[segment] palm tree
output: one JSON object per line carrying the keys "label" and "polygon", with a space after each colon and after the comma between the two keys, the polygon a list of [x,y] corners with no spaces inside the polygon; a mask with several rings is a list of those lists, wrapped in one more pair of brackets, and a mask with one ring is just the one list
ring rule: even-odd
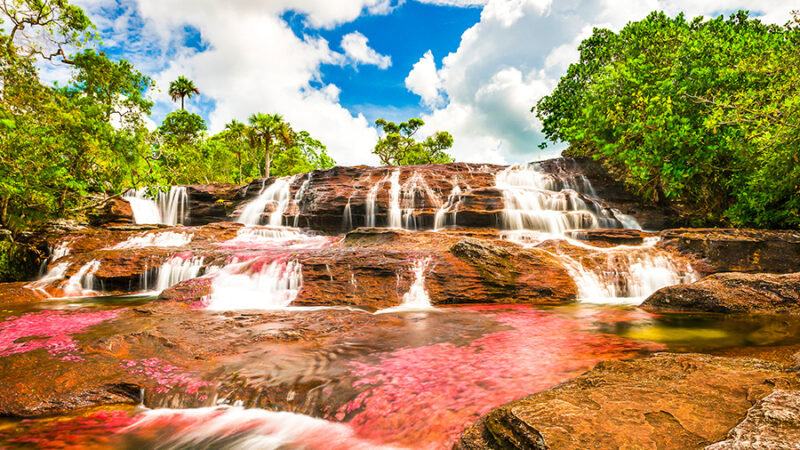
{"label": "palm tree", "polygon": [[271,157],[271,144],[275,141],[280,141],[288,147],[292,142],[294,137],[294,133],[288,123],[284,122],[282,116],[275,114],[256,113],[251,116],[248,121],[250,125],[249,132],[250,141],[253,149],[263,145],[265,157],[264,173],[264,177],[269,177]]}
{"label": "palm tree", "polygon": [[226,124],[225,129],[226,137],[236,148],[238,159],[239,170],[238,175],[238,181],[240,185],[242,182],[242,143],[248,135],[248,128],[245,124],[234,119],[230,123]]}
{"label": "palm tree", "polygon": [[179,97],[181,101],[181,109],[184,110],[184,98],[190,98],[196,94],[200,93],[199,89],[194,84],[194,82],[183,76],[179,76],[175,81],[170,82],[169,89],[169,94],[172,100],[176,102]]}

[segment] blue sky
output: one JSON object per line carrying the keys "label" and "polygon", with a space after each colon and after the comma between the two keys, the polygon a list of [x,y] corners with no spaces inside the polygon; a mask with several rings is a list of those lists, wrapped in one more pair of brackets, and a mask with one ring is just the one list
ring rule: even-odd
{"label": "blue sky", "polygon": [[619,29],[629,21],[641,19],[653,10],[707,16],[742,8],[749,9],[767,22],[785,23],[792,9],[800,9],[800,1],[762,0],[755,6],[751,0],[425,0],[92,0],[74,0],[88,12],[103,37],[104,49],[113,56],[126,58],[155,81],[152,127],[177,106],[166,95],[168,83],[183,74],[194,80],[202,95],[187,102],[187,108],[204,116],[212,133],[234,118],[244,122],[254,112],[279,112],[297,129],[305,129],[328,146],[329,152],[340,164],[374,164],[378,160],[370,153],[379,135],[372,122],[380,116],[395,121],[421,116],[426,122],[422,135],[448,129],[456,140],[451,153],[460,161],[499,163],[521,162],[557,155],[564,145],[551,143],[544,152],[537,148],[544,139],[530,107],[551,91],[570,63],[577,59],[577,46],[596,26]]}

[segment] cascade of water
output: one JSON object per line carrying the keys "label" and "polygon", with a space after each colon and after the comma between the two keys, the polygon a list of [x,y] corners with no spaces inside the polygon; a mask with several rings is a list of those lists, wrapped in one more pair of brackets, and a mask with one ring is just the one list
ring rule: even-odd
{"label": "cascade of water", "polygon": [[366,214],[365,221],[365,225],[368,227],[376,227],[376,202],[378,193],[381,185],[389,180],[389,174],[373,185],[368,193],[365,203]]}
{"label": "cascade of water", "polygon": [[158,198],[158,202],[162,223],[172,225],[183,224],[185,220],[188,209],[188,197],[185,186],[171,186],[168,192],[159,192]]}
{"label": "cascade of water", "polygon": [[414,280],[409,290],[403,296],[401,305],[394,307],[380,310],[375,313],[382,313],[404,311],[413,311],[434,309],[431,304],[429,295],[425,287],[425,272],[430,262],[429,258],[416,260],[412,269],[414,276]]}
{"label": "cascade of water", "polygon": [[402,228],[402,214],[400,206],[400,195],[401,187],[399,182],[400,170],[395,170],[391,175],[389,180],[390,184],[389,195],[389,201],[388,226],[391,228]]}
{"label": "cascade of water", "polygon": [[432,190],[427,184],[424,177],[420,172],[414,171],[412,174],[400,188],[401,196],[400,206],[402,215],[402,224],[403,228],[416,230],[418,226],[416,217],[414,213],[418,206],[419,200],[426,201],[438,209],[441,205],[440,194]]}
{"label": "cascade of water", "polygon": [[281,226],[283,221],[283,215],[288,207],[291,198],[289,189],[297,176],[288,177],[280,178],[274,180],[274,182],[262,190],[257,198],[248,203],[237,220],[237,222],[252,226],[260,224],[262,215],[265,209],[268,205],[272,205],[273,208],[269,215],[268,225],[275,226]]}
{"label": "cascade of water", "polygon": [[63,241],[57,244],[53,249],[50,256],[50,261],[55,261],[61,258],[70,254],[72,249],[69,246],[69,242]]}
{"label": "cascade of water", "polygon": [[261,261],[253,261],[242,263],[233,263],[225,267],[215,274],[213,278],[209,299],[208,310],[239,310],[256,309],[265,310],[284,309],[296,298],[302,285],[302,265],[293,260],[265,262]]}
{"label": "cascade of water", "polygon": [[434,230],[439,230],[448,225],[448,214],[450,217],[450,221],[452,225],[456,225],[459,202],[461,201],[462,190],[459,184],[457,176],[453,178],[453,187],[446,201],[436,212],[434,220]]}
{"label": "cascade of water", "polygon": [[64,293],[67,297],[77,297],[89,295],[94,292],[95,279],[94,274],[100,267],[100,261],[92,260],[85,264],[73,275],[68,279],[63,289]]}
{"label": "cascade of water", "polygon": [[152,247],[178,247],[187,245],[191,242],[194,235],[185,233],[173,232],[162,232],[158,233],[152,233],[141,235],[133,236],[109,248],[113,250]]}
{"label": "cascade of water", "polygon": [[158,224],[162,223],[161,213],[156,202],[146,196],[146,188],[141,188],[137,189],[129,189],[122,197],[128,201],[133,212],[134,220],[136,224]]}
{"label": "cascade of water", "polygon": [[294,218],[293,226],[298,228],[299,224],[299,220],[301,212],[301,203],[303,200],[304,195],[310,184],[312,180],[313,173],[309,173],[306,179],[302,184],[300,188],[297,192],[294,198],[294,203],[297,211]]}
{"label": "cascade of water", "polygon": [[348,231],[353,228],[353,222],[351,208],[351,198],[348,198],[347,204],[345,206],[343,213],[343,222],[342,227],[344,231]]}
{"label": "cascade of water", "polygon": [[50,297],[44,289],[44,288],[62,280],[71,264],[67,262],[60,262],[48,268],[46,274],[39,279],[25,285],[26,288],[40,291]]}
{"label": "cascade of water", "polygon": [[177,256],[168,260],[167,262],[157,269],[156,284],[156,290],[160,292],[180,282],[197,277],[202,269],[204,259],[200,257],[184,258]]}
{"label": "cascade of water", "polygon": [[608,208],[604,208],[594,201],[583,196],[580,192],[592,194],[591,184],[584,177],[570,178],[558,178],[544,172],[535,164],[519,166],[512,166],[498,173],[496,177],[496,186],[503,192],[505,205],[502,217],[503,228],[510,230],[535,230],[548,233],[561,234],[565,231],[574,229],[617,228],[623,225]]}

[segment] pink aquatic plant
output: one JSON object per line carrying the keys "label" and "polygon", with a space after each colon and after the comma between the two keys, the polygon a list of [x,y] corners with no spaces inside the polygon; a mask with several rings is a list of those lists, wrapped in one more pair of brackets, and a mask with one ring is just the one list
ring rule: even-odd
{"label": "pink aquatic plant", "polygon": [[351,363],[354,375],[361,377],[355,386],[367,388],[352,401],[338,410],[334,418],[338,420],[348,420],[361,437],[423,448],[439,448],[451,445],[467,426],[496,406],[547,388],[571,378],[602,360],[623,358],[644,349],[643,344],[618,337],[589,331],[590,322],[523,307],[500,309],[490,316],[514,329],[486,335],[464,346],[442,343],[414,348],[408,347],[380,355],[377,363]]}
{"label": "pink aquatic plant", "polygon": [[[80,349],[71,335],[83,332],[88,328],[116,317],[121,310],[106,310],[104,311],[46,311],[27,313],[20,316],[10,316],[0,324],[0,357],[5,357],[42,348],[46,349],[52,356],[76,353]],[[74,355],[65,355],[61,359],[67,361],[78,361],[84,359]]]}
{"label": "pink aquatic plant", "polygon": [[12,446],[26,448],[53,449],[69,449],[110,448],[113,434],[129,426],[139,419],[123,411],[101,411],[64,420],[54,420],[45,419],[23,420],[13,429],[5,433],[0,432],[0,447]]}
{"label": "pink aquatic plant", "polygon": [[192,395],[198,393],[199,389],[203,387],[212,385],[212,383],[196,379],[182,368],[171,364],[168,361],[157,358],[149,358],[136,361],[132,360],[124,360],[120,362],[120,366],[128,370],[129,373],[142,375],[154,381],[159,385],[154,390],[159,393],[166,393],[173,389],[182,387],[186,393]]}

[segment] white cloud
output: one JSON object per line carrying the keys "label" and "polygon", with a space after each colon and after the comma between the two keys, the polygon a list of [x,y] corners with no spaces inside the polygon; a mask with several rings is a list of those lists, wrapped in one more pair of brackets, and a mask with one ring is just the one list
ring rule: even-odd
{"label": "white cloud", "polygon": [[381,69],[385,69],[391,66],[391,57],[389,56],[380,54],[368,45],[368,41],[367,37],[356,31],[343,36],[341,42],[341,48],[343,49],[348,60],[354,64],[376,65]]}
{"label": "white cloud", "polygon": [[[438,71],[433,57],[424,57],[410,70],[405,86],[427,103],[436,88],[436,98],[446,98],[448,102],[423,117],[426,122],[424,133],[448,129],[454,136],[455,142],[452,152],[457,159],[465,161],[507,163],[535,159],[543,152],[536,146],[545,140],[537,119],[530,111],[540,97],[551,92],[570,64],[578,59],[577,45],[591,34],[594,26],[620,30],[628,21],[641,20],[651,11],[662,10],[673,16],[682,11],[690,18],[700,15],[713,16],[741,9],[748,9],[763,21],[782,24],[788,20],[793,7],[780,0],[764,0],[755,4],[746,0],[561,0],[488,0],[482,11],[480,22],[464,32],[458,49],[444,58]],[[546,152],[554,152],[552,146]]]}
{"label": "white cloud", "polygon": [[430,107],[440,106],[443,101],[441,94],[442,85],[442,81],[438,73],[432,52],[429,49],[412,68],[405,80],[405,85],[408,90],[420,96],[424,104]]}

